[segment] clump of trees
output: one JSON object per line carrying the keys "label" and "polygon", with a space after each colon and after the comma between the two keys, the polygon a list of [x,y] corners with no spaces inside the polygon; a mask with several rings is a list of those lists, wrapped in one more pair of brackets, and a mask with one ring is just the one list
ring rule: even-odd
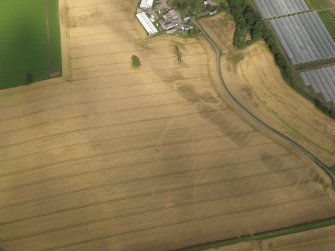
{"label": "clump of trees", "polygon": [[244,0],[228,0],[229,10],[235,22],[236,26],[236,30],[234,35],[234,39],[233,44],[238,48],[243,48],[247,46],[246,36],[250,33],[252,41],[258,40],[262,37],[262,33],[264,26],[264,24],[261,18],[255,10]]}
{"label": "clump of trees", "polygon": [[132,55],[131,59],[132,63],[132,66],[136,68],[140,67],[141,66],[141,62],[139,57],[135,55]]}
{"label": "clump of trees", "polygon": [[204,0],[173,0],[172,3],[172,7],[178,9],[182,14],[193,15],[197,15],[203,13],[201,12],[218,10],[219,11],[228,9],[228,0],[216,0],[217,5],[218,6],[214,7],[208,4],[206,7],[204,4]]}

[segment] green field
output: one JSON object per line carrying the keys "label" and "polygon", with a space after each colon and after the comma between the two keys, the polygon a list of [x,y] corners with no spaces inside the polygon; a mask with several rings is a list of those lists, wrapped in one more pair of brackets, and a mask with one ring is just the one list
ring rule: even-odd
{"label": "green field", "polygon": [[325,9],[329,7],[326,2],[325,0],[305,0],[306,3],[312,11],[313,10]]}
{"label": "green field", "polygon": [[0,84],[0,89],[8,88],[42,80],[61,75],[61,60],[60,35],[58,17],[58,0],[0,0]]}

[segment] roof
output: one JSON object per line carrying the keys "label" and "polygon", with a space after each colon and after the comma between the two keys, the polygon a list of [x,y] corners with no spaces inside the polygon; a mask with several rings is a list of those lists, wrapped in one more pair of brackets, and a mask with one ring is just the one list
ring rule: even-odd
{"label": "roof", "polygon": [[140,12],[142,13],[138,13],[136,16],[149,35],[153,35],[157,33],[159,32],[150,20],[148,16],[147,16],[145,12]]}
{"label": "roof", "polygon": [[153,0],[142,0],[140,4],[140,8],[149,9],[151,9],[153,5]]}

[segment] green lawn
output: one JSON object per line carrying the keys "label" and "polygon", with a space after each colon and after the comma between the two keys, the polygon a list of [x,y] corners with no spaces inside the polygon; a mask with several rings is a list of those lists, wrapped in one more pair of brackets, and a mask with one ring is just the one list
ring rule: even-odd
{"label": "green lawn", "polygon": [[[57,0],[48,0],[47,5],[45,0],[1,0],[0,4],[0,89],[2,89],[27,84],[27,74],[30,73],[34,82],[61,75],[61,61],[60,38],[58,15],[58,4]],[[48,30],[49,32],[49,41],[48,38]],[[49,28],[47,30],[47,23]]]}

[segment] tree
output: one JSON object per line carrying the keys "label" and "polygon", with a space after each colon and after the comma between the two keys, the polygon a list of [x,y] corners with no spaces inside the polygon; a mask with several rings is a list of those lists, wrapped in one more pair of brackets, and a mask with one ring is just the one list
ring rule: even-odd
{"label": "tree", "polygon": [[179,63],[183,62],[182,61],[182,54],[178,46],[175,46],[175,52],[178,64]]}
{"label": "tree", "polygon": [[141,66],[141,62],[139,57],[135,55],[131,55],[133,56],[131,58],[133,67],[137,68]]}

